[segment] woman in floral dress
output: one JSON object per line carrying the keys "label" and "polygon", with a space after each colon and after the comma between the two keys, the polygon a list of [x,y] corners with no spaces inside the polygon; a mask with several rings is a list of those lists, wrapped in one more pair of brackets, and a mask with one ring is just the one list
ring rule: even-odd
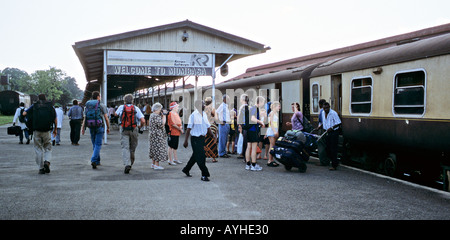
{"label": "woman in floral dress", "polygon": [[167,136],[165,131],[165,127],[166,115],[163,114],[162,109],[162,105],[159,103],[155,103],[152,107],[152,113],[149,120],[149,156],[152,160],[152,168],[156,170],[160,170],[165,169],[159,165],[159,162],[167,160]]}

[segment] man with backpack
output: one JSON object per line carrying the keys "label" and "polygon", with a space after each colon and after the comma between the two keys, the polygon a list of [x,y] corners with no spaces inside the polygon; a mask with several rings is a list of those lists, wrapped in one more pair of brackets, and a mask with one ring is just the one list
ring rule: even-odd
{"label": "man with backpack", "polygon": [[99,164],[100,166],[100,152],[102,144],[104,132],[105,132],[104,123],[106,123],[107,127],[107,133],[111,132],[110,131],[110,125],[109,120],[107,114],[107,109],[105,105],[100,102],[101,97],[100,92],[94,91],[92,94],[92,100],[87,101],[85,105],[85,119],[82,126],[82,135],[84,135],[86,127],[88,127],[90,131],[91,139],[93,146],[93,153],[91,159],[91,164],[93,169],[96,169]]}
{"label": "man with backpack", "polygon": [[30,130],[34,132],[34,147],[36,155],[36,162],[39,167],[39,174],[50,173],[50,162],[52,154],[51,133],[52,128],[53,130],[53,136],[56,136],[57,130],[57,120],[56,113],[53,107],[51,102],[47,101],[44,94],[40,94],[38,97],[38,101],[31,106],[31,107],[24,111],[23,115],[27,117],[27,126]]}
{"label": "man with backpack", "polygon": [[145,126],[145,120],[144,116],[139,108],[133,105],[133,94],[126,94],[124,97],[124,105],[119,106],[114,115],[119,116],[119,120],[121,139],[120,137],[121,142],[123,162],[125,167],[124,173],[128,174],[130,171],[135,159],[135,150],[138,144],[138,132],[140,132],[138,128],[138,118],[140,122],[140,126]]}

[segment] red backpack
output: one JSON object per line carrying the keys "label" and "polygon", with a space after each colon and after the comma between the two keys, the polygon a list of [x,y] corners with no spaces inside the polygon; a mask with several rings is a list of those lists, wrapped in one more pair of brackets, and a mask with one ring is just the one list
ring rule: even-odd
{"label": "red backpack", "polygon": [[123,108],[122,114],[121,117],[121,125],[123,130],[135,130],[133,129],[137,126],[137,122],[135,116],[136,115],[135,106],[133,105],[129,106],[125,104]]}

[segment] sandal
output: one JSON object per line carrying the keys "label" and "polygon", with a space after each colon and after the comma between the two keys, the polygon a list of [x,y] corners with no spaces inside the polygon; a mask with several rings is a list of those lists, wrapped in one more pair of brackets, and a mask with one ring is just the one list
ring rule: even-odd
{"label": "sandal", "polygon": [[280,165],[274,161],[271,162],[266,164],[268,165],[266,166],[273,167],[277,167]]}

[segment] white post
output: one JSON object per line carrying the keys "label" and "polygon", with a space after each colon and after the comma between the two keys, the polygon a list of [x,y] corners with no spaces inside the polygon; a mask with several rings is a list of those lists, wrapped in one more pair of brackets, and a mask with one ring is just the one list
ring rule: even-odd
{"label": "white post", "polygon": [[[104,50],[104,54],[103,59],[104,57],[103,68],[103,81],[101,87],[101,102],[107,106],[107,50]],[[104,135],[104,144],[107,144],[107,133],[106,128],[107,130],[106,120],[104,123],[104,130],[105,128]]]}
{"label": "white post", "polygon": [[216,108],[215,95],[215,80],[216,76],[215,65],[215,54],[213,54],[212,65],[213,66],[212,71],[212,100],[214,110]]}

